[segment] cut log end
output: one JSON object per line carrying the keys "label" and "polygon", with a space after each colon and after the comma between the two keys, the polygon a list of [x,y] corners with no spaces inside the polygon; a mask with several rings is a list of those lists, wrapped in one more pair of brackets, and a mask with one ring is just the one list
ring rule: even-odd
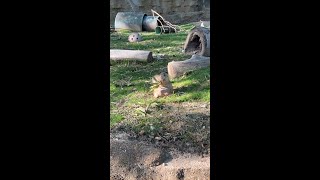
{"label": "cut log end", "polygon": [[147,57],[146,62],[152,62],[153,61],[153,57],[152,52],[150,52]]}

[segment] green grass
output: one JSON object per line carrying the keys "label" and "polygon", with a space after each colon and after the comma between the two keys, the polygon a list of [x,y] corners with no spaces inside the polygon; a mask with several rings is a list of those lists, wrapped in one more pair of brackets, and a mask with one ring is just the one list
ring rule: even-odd
{"label": "green grass", "polygon": [[111,114],[110,118],[111,117],[110,125],[112,126],[117,123],[121,121],[122,119],[123,121],[123,116],[119,114]]}
{"label": "green grass", "polygon": [[[153,76],[159,73],[167,67],[168,62],[173,61],[179,61],[189,59],[191,55],[185,55],[182,51],[188,32],[194,27],[192,24],[180,25],[181,31],[177,33],[156,35],[154,32],[140,32],[144,41],[136,43],[130,43],[127,39],[131,32],[127,31],[123,31],[112,33],[110,35],[110,43],[111,49],[121,49],[144,50],[148,50],[153,52],[153,55],[164,54],[165,58],[161,60],[156,60],[150,63],[126,62],[115,63],[110,66],[110,92],[111,110],[119,109],[116,104],[125,99],[125,102],[122,107],[129,108],[134,105],[141,104],[147,105],[153,102],[164,103],[193,102],[192,101],[210,102],[210,68],[206,68],[189,73],[182,77],[172,80],[172,84],[174,88],[174,94],[167,97],[155,99],[150,91],[151,84],[150,81]],[[112,126],[118,122],[122,121],[125,118],[120,114],[115,113],[111,115],[110,125]]]}

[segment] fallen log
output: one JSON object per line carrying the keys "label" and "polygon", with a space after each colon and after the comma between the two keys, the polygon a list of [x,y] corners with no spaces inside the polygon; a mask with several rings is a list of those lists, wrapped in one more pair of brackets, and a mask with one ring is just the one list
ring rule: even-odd
{"label": "fallen log", "polygon": [[151,51],[133,50],[124,50],[114,49],[110,49],[110,62],[113,61],[117,61],[130,60],[145,62],[150,62],[153,60],[152,53]]}
{"label": "fallen log", "polygon": [[169,62],[167,66],[169,78],[172,79],[179,77],[185,74],[185,73],[199,69],[210,66],[210,57],[206,57],[198,55],[192,55],[192,57],[191,58],[184,61],[175,61]]}
{"label": "fallen log", "polygon": [[184,50],[185,54],[193,55],[194,54],[210,57],[210,29],[202,27],[195,27],[189,32],[184,45]]}

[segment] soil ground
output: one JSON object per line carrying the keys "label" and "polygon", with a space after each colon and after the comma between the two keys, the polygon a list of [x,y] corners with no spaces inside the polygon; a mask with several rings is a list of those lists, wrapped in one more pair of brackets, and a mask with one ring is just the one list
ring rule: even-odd
{"label": "soil ground", "polygon": [[[158,131],[154,136],[144,133],[135,132],[134,127],[130,126],[124,121],[114,126],[111,130],[110,140],[111,144],[110,154],[111,160],[111,179],[151,179],[167,180],[184,179],[199,179],[203,180],[210,179],[210,103],[182,102],[184,103],[174,103],[163,105],[162,109],[154,108],[150,108],[150,112],[156,111],[156,114],[164,116],[162,123],[169,126],[162,126],[162,131]],[[189,134],[188,141],[181,137]],[[130,119],[129,116],[124,119]]]}

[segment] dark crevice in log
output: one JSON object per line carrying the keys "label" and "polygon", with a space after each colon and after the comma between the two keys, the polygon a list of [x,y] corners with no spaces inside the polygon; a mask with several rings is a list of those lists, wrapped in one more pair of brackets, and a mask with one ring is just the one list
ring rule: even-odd
{"label": "dark crevice in log", "polygon": [[210,55],[210,29],[200,27],[196,27],[190,31],[187,37],[184,47],[185,54],[191,55],[195,54],[209,57]]}
{"label": "dark crevice in log", "polygon": [[187,54],[191,55],[195,54],[199,54],[201,52],[202,48],[202,44],[200,40],[200,37],[198,35],[194,34],[187,46],[185,52]]}

